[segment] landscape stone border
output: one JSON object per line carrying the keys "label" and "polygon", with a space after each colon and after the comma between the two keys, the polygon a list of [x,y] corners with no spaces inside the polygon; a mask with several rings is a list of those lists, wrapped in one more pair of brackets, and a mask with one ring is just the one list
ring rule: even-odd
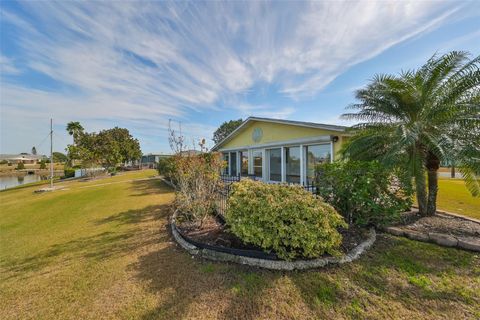
{"label": "landscape stone border", "polygon": [[192,255],[215,261],[230,262],[273,270],[302,270],[323,267],[329,264],[341,264],[354,261],[359,258],[362,253],[373,245],[376,239],[376,233],[374,227],[369,230],[368,238],[346,254],[339,257],[327,257],[309,260],[297,260],[293,261],[275,260],[262,259],[232,254],[204,248],[199,248],[191,243],[181,235],[176,225],[176,212],[171,217],[170,222],[172,234],[176,242],[184,249]]}
{"label": "landscape stone border", "polygon": [[160,180],[172,188],[175,189],[175,188],[174,184],[170,181],[166,179],[162,176],[161,175]]}
{"label": "landscape stone border", "polygon": [[403,236],[413,240],[424,242],[428,242],[437,244],[441,246],[450,247],[455,247],[461,249],[473,251],[480,252],[480,239],[473,239],[458,237],[451,235],[444,234],[440,233],[428,232],[430,233],[415,231],[400,227],[389,227],[385,228],[386,232],[396,236]]}

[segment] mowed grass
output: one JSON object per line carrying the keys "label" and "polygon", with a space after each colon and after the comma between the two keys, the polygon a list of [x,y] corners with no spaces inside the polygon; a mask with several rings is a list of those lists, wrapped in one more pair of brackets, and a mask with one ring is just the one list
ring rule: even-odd
{"label": "mowed grass", "polygon": [[480,197],[473,197],[467,189],[463,180],[458,179],[439,178],[439,188],[437,204],[438,209],[452,212],[475,218],[480,220]]}
{"label": "mowed grass", "polygon": [[476,319],[480,317],[480,258],[477,254],[379,234],[376,244],[360,260],[346,265],[302,272],[274,272],[230,264],[215,263],[192,258],[172,242],[167,227],[173,193],[158,180],[135,180],[153,175],[155,171],[143,171],[92,182],[67,182],[68,190],[45,194],[32,194],[36,187],[0,192],[1,271],[0,286],[0,319],[328,319],[379,319],[392,318],[415,319]]}

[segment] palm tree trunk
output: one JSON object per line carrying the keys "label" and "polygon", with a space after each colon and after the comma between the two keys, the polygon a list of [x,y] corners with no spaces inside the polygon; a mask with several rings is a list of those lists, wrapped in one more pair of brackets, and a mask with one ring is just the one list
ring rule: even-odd
{"label": "palm tree trunk", "polygon": [[423,170],[419,170],[421,171],[415,176],[416,191],[417,201],[419,209],[419,213],[422,215],[427,215],[427,197],[426,182],[425,175]]}
{"label": "palm tree trunk", "polygon": [[455,166],[456,165],[452,164],[451,169],[451,178],[455,178],[456,173],[455,170]]}
{"label": "palm tree trunk", "polygon": [[428,172],[428,196],[427,211],[427,215],[434,215],[436,212],[436,204],[438,189],[438,171],[440,163],[438,157],[434,154],[430,152],[427,157],[427,162],[426,164]]}
{"label": "palm tree trunk", "polygon": [[437,170],[428,170],[428,198],[427,211],[427,215],[434,215],[436,211],[436,203],[438,188],[438,177]]}

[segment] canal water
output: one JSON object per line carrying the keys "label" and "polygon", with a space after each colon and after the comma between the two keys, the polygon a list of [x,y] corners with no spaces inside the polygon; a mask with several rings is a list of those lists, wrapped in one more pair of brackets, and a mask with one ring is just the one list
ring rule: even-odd
{"label": "canal water", "polygon": [[48,179],[48,176],[44,176],[35,174],[29,174],[31,175],[15,176],[0,176],[0,190],[11,188],[16,186],[25,184],[39,181]]}

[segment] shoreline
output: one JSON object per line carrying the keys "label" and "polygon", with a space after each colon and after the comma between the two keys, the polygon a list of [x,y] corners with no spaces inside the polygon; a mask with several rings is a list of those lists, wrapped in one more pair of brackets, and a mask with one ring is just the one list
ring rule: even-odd
{"label": "shoreline", "polygon": [[[32,170],[26,169],[21,170],[23,171],[16,170],[0,171],[0,177],[11,176],[24,176],[29,175],[27,171],[34,171],[34,174],[44,176],[42,175],[49,176],[51,171],[47,169],[43,170],[33,169]],[[63,175],[63,170],[54,170],[54,176]]]}

